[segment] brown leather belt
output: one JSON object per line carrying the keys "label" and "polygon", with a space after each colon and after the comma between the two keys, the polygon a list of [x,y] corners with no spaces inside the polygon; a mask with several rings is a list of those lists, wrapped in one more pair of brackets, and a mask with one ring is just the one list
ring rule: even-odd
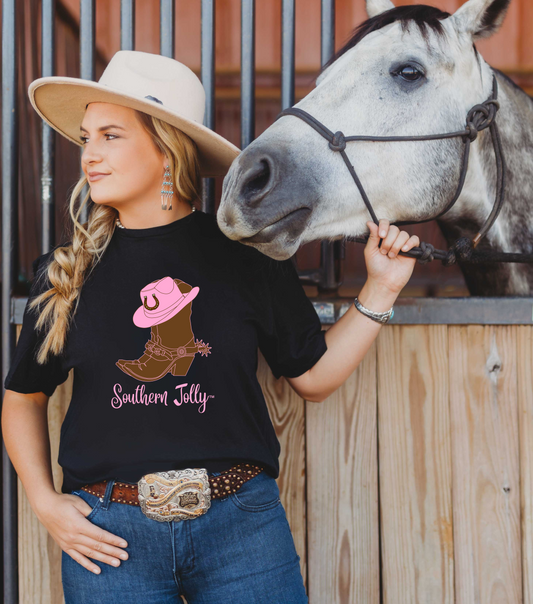
{"label": "brown leather belt", "polygon": [[[228,496],[236,491],[246,482],[260,473],[265,468],[246,463],[241,463],[236,465],[216,476],[209,476],[209,483],[211,491],[210,499],[216,499]],[[113,486],[110,501],[132,505],[139,505],[138,492],[138,484],[123,483],[116,481]],[[103,497],[106,490],[107,480],[85,485],[80,489],[99,497]]]}

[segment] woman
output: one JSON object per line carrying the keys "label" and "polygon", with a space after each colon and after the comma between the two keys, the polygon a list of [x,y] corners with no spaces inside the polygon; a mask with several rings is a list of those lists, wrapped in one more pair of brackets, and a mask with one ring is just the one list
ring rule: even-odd
{"label": "woman", "polygon": [[[383,324],[367,308],[388,320],[393,303],[413,271],[415,260],[397,253],[419,244],[418,238],[387,224],[367,222],[371,235],[364,252],[369,276],[355,305],[325,333],[290,261],[276,262],[254,249],[224,237],[213,216],[196,210],[202,176],[223,175],[240,150],[202,125],[205,95],[200,81],[188,68],[173,59],[136,51],[120,51],[113,57],[98,83],[71,78],[45,77],[30,84],[30,100],[40,116],[63,135],[83,146],[82,175],[71,196],[72,240],[39,257],[17,347],[5,383],[2,423],[5,446],[37,516],[62,549],[62,577],[66,603],[113,602],[174,603],[183,594],[189,604],[222,602],[307,603],[298,557],[277,486],[279,446],[256,375],[258,347],[277,378],[283,375],[298,394],[310,401],[322,401],[345,381],[365,355]],[[62,427],[58,461],[63,469],[62,493],[56,493],[52,480],[47,423],[47,400],[74,367],[73,395]],[[93,204],[87,223],[80,224],[77,200],[88,181]]]}

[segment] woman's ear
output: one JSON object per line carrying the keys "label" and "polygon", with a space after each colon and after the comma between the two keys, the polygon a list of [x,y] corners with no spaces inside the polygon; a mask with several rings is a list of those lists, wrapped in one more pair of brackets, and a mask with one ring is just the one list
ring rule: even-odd
{"label": "woman's ear", "polygon": [[478,39],[488,37],[492,35],[499,29],[503,22],[511,0],[468,0],[450,17],[457,30],[466,33],[470,33],[474,41]]}

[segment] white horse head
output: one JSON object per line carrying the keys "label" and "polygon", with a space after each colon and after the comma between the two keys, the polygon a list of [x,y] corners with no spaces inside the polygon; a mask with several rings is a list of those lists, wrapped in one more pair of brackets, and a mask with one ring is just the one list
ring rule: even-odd
{"label": "white horse head", "polygon": [[[348,42],[323,69],[312,92],[295,105],[311,114],[333,132],[342,131],[344,135],[401,136],[440,134],[464,129],[466,116],[471,107],[487,99],[492,93],[493,71],[475,49],[475,40],[493,34],[501,25],[510,0],[469,0],[452,15],[430,6],[395,6],[388,0],[367,0],[368,20],[361,24]],[[256,247],[265,254],[280,260],[292,256],[300,245],[311,240],[359,236],[368,232],[369,213],[342,158],[330,150],[326,141],[306,123],[293,116],[282,116],[244,150],[234,162],[224,181],[223,195],[217,215],[218,225],[228,237]],[[346,152],[366,191],[377,216],[392,221],[419,221],[433,217],[444,209],[456,191],[464,143],[459,138],[430,141],[388,142],[347,142]],[[488,189],[476,174],[476,164],[480,162],[475,142],[472,146],[469,172],[463,193],[449,214],[461,212],[475,190],[480,202],[476,207],[481,222],[492,206]],[[478,137],[490,136],[487,130]]]}

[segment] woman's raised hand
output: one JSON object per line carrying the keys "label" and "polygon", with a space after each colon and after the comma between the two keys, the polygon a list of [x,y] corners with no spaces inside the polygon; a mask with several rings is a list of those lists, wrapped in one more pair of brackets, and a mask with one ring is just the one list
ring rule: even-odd
{"label": "woman's raised hand", "polygon": [[[416,258],[399,255],[399,251],[408,251],[412,248],[418,246],[420,242],[418,236],[414,235],[410,236],[406,231],[401,230],[395,225],[390,225],[388,220],[383,219],[379,221],[379,227],[372,220],[366,223],[370,231],[370,235],[364,250],[364,254],[368,275],[368,280],[380,287],[386,288],[397,295],[409,280],[414,269]],[[379,243],[382,238],[383,240],[380,247]]]}
{"label": "woman's raised hand", "polygon": [[90,558],[115,566],[120,566],[120,559],[126,560],[129,554],[121,548],[128,546],[125,540],[95,525],[85,518],[92,512],[91,506],[79,496],[72,494],[55,492],[40,503],[38,510],[35,510],[39,520],[62,549],[77,562],[92,572],[100,573],[100,567],[91,562]]}

